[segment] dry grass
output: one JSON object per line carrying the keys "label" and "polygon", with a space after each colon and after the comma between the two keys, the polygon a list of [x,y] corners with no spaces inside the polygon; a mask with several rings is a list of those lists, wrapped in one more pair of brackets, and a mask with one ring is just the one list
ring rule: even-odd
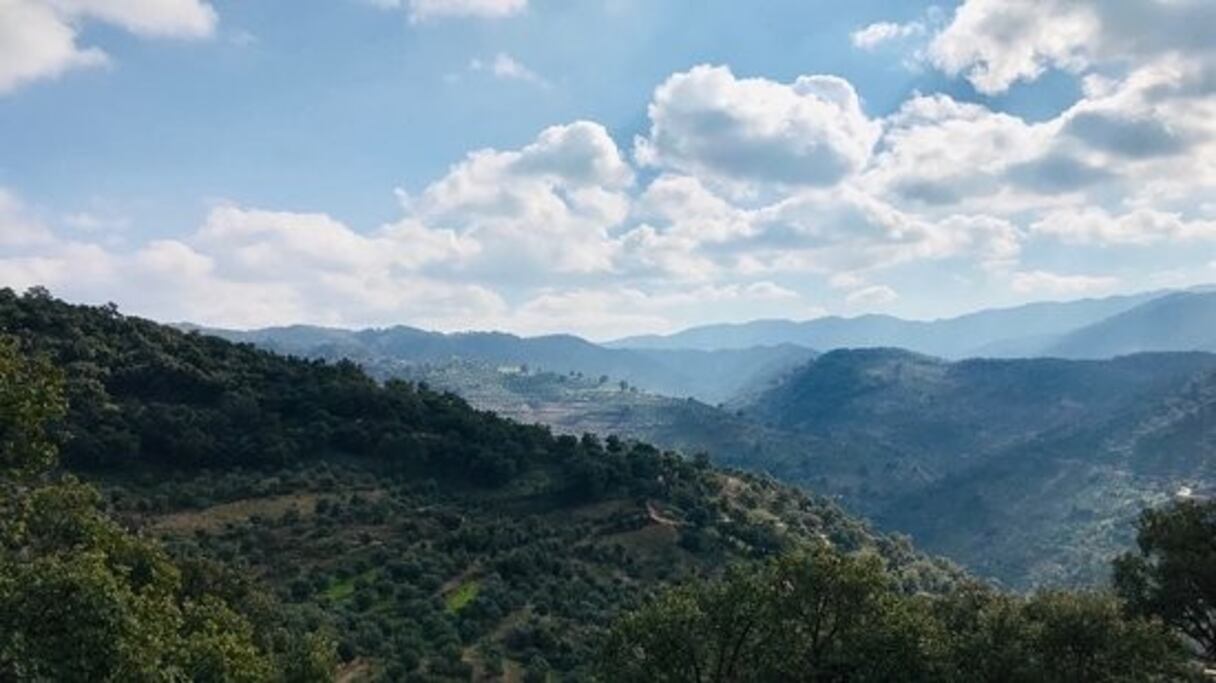
{"label": "dry grass", "polygon": [[156,533],[185,534],[200,530],[207,531],[216,531],[231,523],[245,522],[255,516],[271,519],[280,518],[294,508],[302,516],[312,515],[317,501],[325,496],[315,493],[300,493],[288,495],[246,499],[218,505],[200,510],[177,512],[154,518],[149,527]]}

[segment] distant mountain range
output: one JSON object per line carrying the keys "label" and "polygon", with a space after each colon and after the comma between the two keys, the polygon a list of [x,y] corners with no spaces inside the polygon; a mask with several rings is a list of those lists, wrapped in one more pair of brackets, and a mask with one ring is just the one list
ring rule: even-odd
{"label": "distant mountain range", "polygon": [[884,315],[869,315],[852,318],[828,317],[799,322],[787,320],[763,320],[746,323],[695,327],[671,335],[629,337],[605,344],[610,348],[716,350],[746,348],[757,345],[794,344],[825,351],[838,348],[897,347],[944,358],[1057,356],[1073,358],[1105,358],[1144,351],[1216,350],[1216,292],[1197,290],[1184,292],[1155,292],[1067,302],[1040,302],[1012,308],[985,310],[954,318],[926,321],[906,320]]}
{"label": "distant mountain range", "polygon": [[659,349],[609,349],[571,335],[553,335],[527,338],[498,332],[439,333],[403,326],[380,329],[350,330],[309,326],[281,327],[247,331],[201,328],[182,324],[185,329],[196,329],[233,341],[250,343],[282,354],[330,359],[347,358],[361,363],[393,361],[408,364],[445,364],[459,360],[533,370],[545,370],[564,374],[570,372],[627,383],[648,391],[676,397],[695,397],[708,403],[719,403],[751,391],[814,357],[813,350],[790,344],[763,345],[742,349],[705,350]]}
{"label": "distant mountain range", "polygon": [[[204,329],[207,333],[293,355],[326,358],[349,358],[359,362],[391,360],[411,364],[441,364],[463,361],[605,377],[672,397],[692,397],[711,404],[734,401],[760,390],[820,352],[841,348],[901,348],[946,359],[1039,357],[1106,358],[1147,351],[1216,350],[1216,291],[1146,293],[1066,302],[1041,302],[1013,308],[985,310],[951,319],[917,321],[873,314],[854,318],[826,317],[807,321],[763,320],[740,324],[696,327],[667,336],[631,337],[600,345],[572,335],[524,337],[498,332],[439,333],[405,326],[352,330],[301,325],[250,330]],[[203,329],[185,323],[185,329]]]}

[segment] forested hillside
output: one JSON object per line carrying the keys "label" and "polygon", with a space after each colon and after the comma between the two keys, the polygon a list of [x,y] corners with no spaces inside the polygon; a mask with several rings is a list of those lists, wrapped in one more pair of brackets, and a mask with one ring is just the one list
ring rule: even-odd
{"label": "forested hillside", "polygon": [[1211,458],[1214,429],[1210,418],[1216,356],[1205,354],[1145,354],[1107,361],[1023,360],[976,360],[951,363],[902,351],[877,349],[828,353],[745,408],[745,414],[780,429],[853,444],[853,458],[815,458],[768,466],[779,477],[843,495],[849,507],[877,519],[883,526],[911,533],[918,544],[959,561],[978,572],[1019,586],[1101,581],[1110,556],[1131,543],[1131,524],[1141,508],[1168,500],[1181,486],[1202,487],[1216,481]]}
{"label": "forested hillside", "polygon": [[545,428],[524,426],[470,408],[461,399],[400,381],[378,384],[351,364],[282,358],[268,352],[123,316],[112,308],[71,307],[37,290],[21,296],[0,290],[0,332],[16,337],[25,353],[43,356],[64,373],[68,411],[57,428],[65,465],[101,484],[113,515],[166,541],[177,556],[207,556],[248,571],[315,626],[339,634],[338,653],[349,675],[465,680],[475,674],[586,674],[611,617],[673,581],[824,540],[840,551],[875,551],[890,564],[904,590],[944,590],[959,576],[949,565],[918,554],[904,541],[876,534],[831,503],[765,479],[713,469],[705,462],[610,438],[554,436]]}

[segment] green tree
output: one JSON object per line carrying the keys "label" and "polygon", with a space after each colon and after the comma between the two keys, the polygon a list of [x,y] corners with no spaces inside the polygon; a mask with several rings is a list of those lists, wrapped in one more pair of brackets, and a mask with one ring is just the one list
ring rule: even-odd
{"label": "green tree", "polygon": [[758,569],[736,569],[719,581],[685,586],[667,593],[647,607],[619,621],[608,640],[601,662],[602,677],[611,681],[655,681],[705,683],[784,681],[842,681],[933,680],[938,658],[930,652],[939,639],[930,614],[919,601],[898,599],[879,559],[870,555],[848,556],[821,546],[779,558]]}
{"label": "green tree", "polygon": [[1113,585],[1130,611],[1138,615],[1158,617],[1199,644],[1207,660],[1216,662],[1216,501],[1182,501],[1162,509],[1144,510],[1138,523],[1137,552],[1128,552],[1115,560]]}
{"label": "green tree", "polygon": [[1051,591],[1030,598],[1024,609],[1031,636],[1030,650],[1035,665],[1034,680],[1049,683],[1069,683],[1075,681],[1099,683],[1129,683],[1141,681],[1176,681],[1185,678],[1185,654],[1178,640],[1159,622],[1125,617],[1115,597],[1104,593]]}
{"label": "green tree", "polygon": [[0,680],[115,681],[261,681],[275,678],[272,659],[256,642],[251,622],[216,597],[186,595],[181,573],[160,546],[125,531],[101,510],[98,491],[70,477],[55,478],[50,472],[56,451],[45,427],[65,411],[60,378],[46,362],[25,358],[14,340],[0,339],[0,460],[5,466],[0,481],[0,658]]}
{"label": "green tree", "polygon": [[63,417],[66,409],[60,376],[45,359],[28,360],[20,353],[17,340],[9,337],[0,337],[0,476],[11,478],[34,474],[45,470],[53,464],[55,459],[55,448],[47,433],[47,426]]}
{"label": "green tree", "polygon": [[1182,644],[1158,621],[1124,615],[1115,596],[1101,593],[1047,592],[1027,599],[968,584],[943,597],[900,593],[879,559],[868,555],[846,555],[824,546],[785,555],[758,568],[735,570],[722,580],[683,585],[618,621],[606,643],[599,666],[604,681],[690,683],[926,681],[954,683],[1122,683],[1185,680],[1189,674]]}

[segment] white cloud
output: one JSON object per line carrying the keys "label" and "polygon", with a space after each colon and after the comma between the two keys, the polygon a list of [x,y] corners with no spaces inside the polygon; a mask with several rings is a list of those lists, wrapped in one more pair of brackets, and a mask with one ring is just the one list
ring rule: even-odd
{"label": "white cloud", "polygon": [[544,130],[535,142],[517,151],[484,150],[473,153],[410,202],[409,218],[431,229],[445,230],[481,245],[478,254],[461,265],[468,271],[508,278],[535,279],[549,273],[590,273],[611,271],[614,248],[607,231],[623,222],[628,215],[633,172],[604,128],[592,122],[578,122]]}
{"label": "white cloud", "polygon": [[876,22],[855,31],[849,35],[854,46],[864,50],[873,50],[886,43],[902,40],[923,35],[926,31],[925,25],[918,21],[900,24],[892,22]]}
{"label": "white cloud", "polygon": [[101,66],[109,62],[107,55],[98,48],[81,46],[77,41],[81,25],[91,21],[103,22],[142,36],[172,38],[202,38],[213,34],[217,20],[213,7],[200,0],[3,0],[0,4],[0,95],[32,81],[56,77],[71,69]]}
{"label": "white cloud", "polygon": [[968,0],[958,8],[951,23],[932,41],[928,56],[936,66],[951,75],[965,75],[978,90],[985,93],[1000,93],[1017,81],[1035,79],[1049,66],[1079,71],[1089,64],[1088,49],[1101,27],[1100,20],[1091,3],[1071,0],[1050,0],[1033,2],[1026,0]]}
{"label": "white cloud", "polygon": [[846,297],[846,301],[849,305],[857,307],[873,308],[882,306],[893,302],[899,298],[898,293],[890,287],[881,285],[874,285],[861,288],[851,292]]}
{"label": "white cloud", "polygon": [[1107,292],[1118,286],[1119,282],[1118,278],[1107,276],[1075,275],[1066,275],[1040,270],[1034,271],[1021,271],[1013,274],[1011,286],[1014,292],[1021,294],[1067,295],[1072,296]]}
{"label": "white cloud", "polygon": [[801,76],[789,85],[761,78],[737,78],[727,67],[703,65],[674,75],[657,88],[649,108],[650,133],[636,142],[636,156],[641,163],[694,175],[705,180],[744,189],[767,185],[787,187],[834,185],[864,166],[881,128],[864,114],[858,95],[847,81],[830,75]]}
{"label": "white cloud", "polygon": [[993,111],[980,105],[961,102],[941,94],[912,97],[885,121],[886,127],[879,149],[865,174],[867,184],[876,192],[925,209],[943,208],[992,211],[1009,206],[1024,207],[1027,189],[1009,181],[1007,175],[1015,165],[1034,161],[1048,151],[1052,130],[1049,124],[1032,125],[1015,116]]}
{"label": "white cloud", "polygon": [[521,13],[527,8],[528,0],[370,0],[376,5],[388,8],[407,7],[411,22],[418,23],[434,20],[453,18],[474,18],[491,19],[504,18]]}
{"label": "white cloud", "polygon": [[1170,241],[1174,242],[1204,240],[1216,240],[1216,220],[1204,219],[1187,220],[1181,214],[1145,208],[1140,208],[1115,216],[1097,206],[1059,210],[1049,213],[1030,226],[1031,234],[1054,237],[1066,243],[1111,245],[1116,244],[1139,245]]}
{"label": "white cloud", "polygon": [[934,38],[928,52],[932,62],[948,74],[965,76],[979,91],[990,94],[1001,93],[1019,81],[1033,81],[1051,67],[1079,73],[1098,63],[1141,64],[1166,54],[1182,52],[1194,55],[1212,52],[1213,45],[1207,32],[1194,28],[1216,26],[1216,5],[1206,0],[1125,0],[1117,2],[1106,0],[966,0],[956,11],[949,25]]}
{"label": "white cloud", "polygon": [[210,5],[199,0],[17,0],[41,2],[51,7],[63,17],[72,20],[95,20],[113,25],[138,35],[151,37],[198,38],[211,36],[217,23],[217,15]]}
{"label": "white cloud", "polygon": [[488,62],[476,58],[470,61],[469,70],[489,73],[500,79],[522,81],[545,88],[552,87],[548,81],[507,53],[498,53],[493,60]]}

